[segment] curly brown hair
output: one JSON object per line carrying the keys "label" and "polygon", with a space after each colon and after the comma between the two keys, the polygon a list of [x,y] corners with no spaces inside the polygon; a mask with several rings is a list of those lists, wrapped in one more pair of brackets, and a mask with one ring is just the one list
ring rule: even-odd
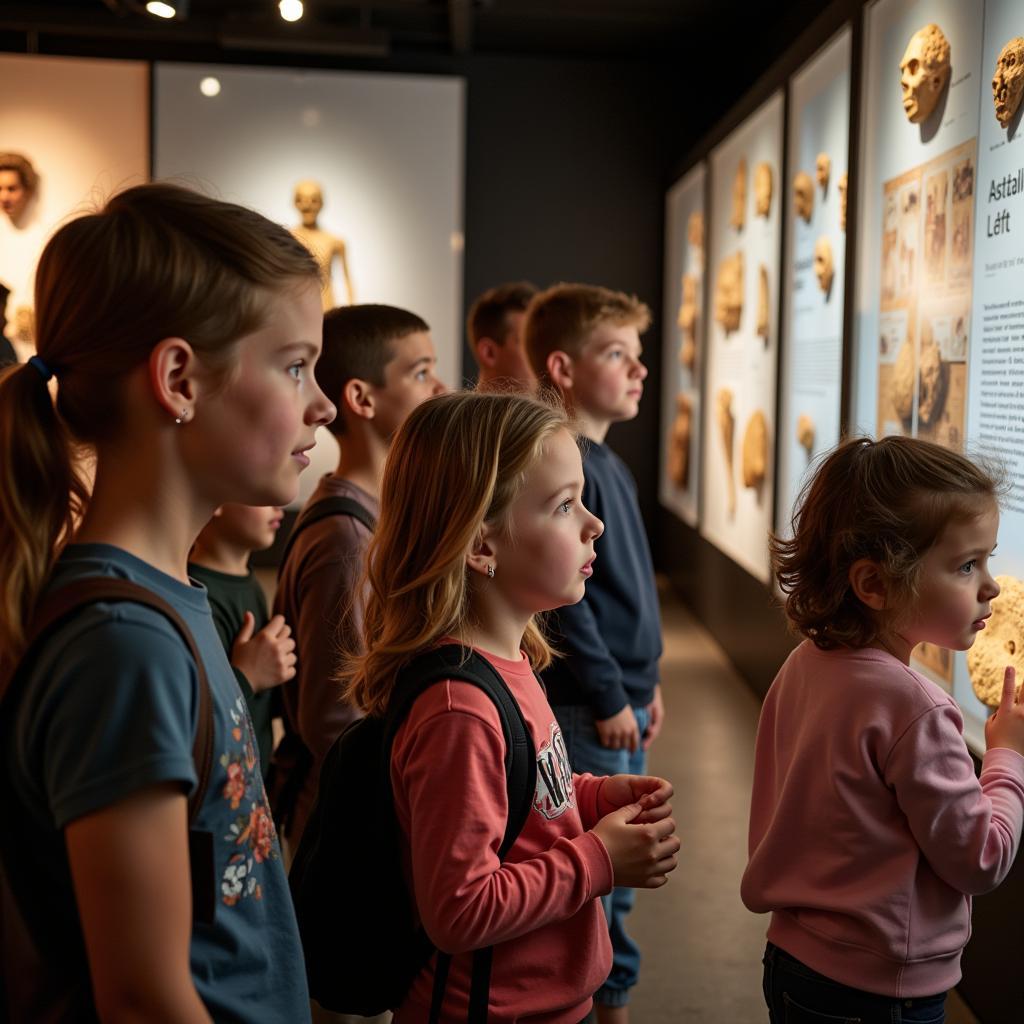
{"label": "curly brown hair", "polygon": [[[1000,469],[980,459],[977,465],[966,457],[931,442],[903,437],[887,437],[877,441],[859,437],[844,441],[826,455],[798,498],[792,521],[792,539],[774,535],[768,541],[777,582],[786,596],[785,609],[792,631],[810,639],[821,649],[864,647],[879,638],[885,623],[855,596],[849,581],[850,567],[864,557],[876,562],[887,584],[891,610],[898,616],[917,596],[922,559],[950,522],[969,521],[997,503],[1006,486]],[[891,628],[893,615],[885,615]]]}

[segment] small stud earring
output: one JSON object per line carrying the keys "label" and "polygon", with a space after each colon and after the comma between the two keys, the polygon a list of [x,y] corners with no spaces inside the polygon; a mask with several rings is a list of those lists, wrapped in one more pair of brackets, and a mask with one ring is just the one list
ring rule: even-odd
{"label": "small stud earring", "polygon": [[180,425],[187,420],[187,409],[183,409],[179,416],[175,417],[174,424]]}
{"label": "small stud earring", "polygon": [[495,569],[493,565],[488,565],[486,570],[488,578],[493,579],[495,576]]}

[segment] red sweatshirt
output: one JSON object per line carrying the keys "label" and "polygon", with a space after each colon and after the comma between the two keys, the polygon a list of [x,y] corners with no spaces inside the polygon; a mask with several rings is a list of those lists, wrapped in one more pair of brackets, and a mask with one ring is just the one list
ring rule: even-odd
{"label": "red sweatshirt", "polygon": [[[589,828],[615,808],[600,798],[603,779],[572,773],[557,722],[526,658],[514,663],[479,650],[501,674],[520,705],[536,746],[538,767],[534,805],[521,833],[503,864],[497,858],[507,819],[507,788],[504,764],[505,745],[498,713],[488,696],[472,685],[451,680],[432,687],[417,700],[394,742],[391,770],[398,821],[410,841],[406,853],[418,910],[430,938],[440,949],[454,954],[441,1020],[462,1023],[467,1018],[472,949],[495,945],[490,992],[490,1023],[578,1024],[589,1012],[592,994],[606,979],[612,963],[608,930],[599,897],[612,889],[612,866],[604,845]],[[433,980],[432,966],[420,974],[395,1017],[396,1022],[419,1022],[428,1019]]]}
{"label": "red sweatshirt", "polygon": [[847,985],[897,999],[942,993],[959,981],[961,952],[970,935],[970,896],[992,889],[1006,877],[1018,849],[1024,815],[1024,758],[1010,749],[995,748],[985,755],[979,780],[962,737],[962,716],[950,695],[885,652],[872,649],[822,651],[806,640],[789,656],[766,697],[758,727],[749,838],[750,859],[742,883],[742,901],[754,912],[772,911],[768,939],[821,974]]}

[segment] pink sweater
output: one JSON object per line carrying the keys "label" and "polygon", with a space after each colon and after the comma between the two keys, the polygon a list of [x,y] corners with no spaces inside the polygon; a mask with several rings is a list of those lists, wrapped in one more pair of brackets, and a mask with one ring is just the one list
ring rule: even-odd
{"label": "pink sweater", "polygon": [[[495,944],[490,993],[490,1024],[528,1021],[532,1024],[576,1024],[590,1011],[592,993],[604,982],[611,968],[610,936],[598,897],[612,889],[612,865],[603,843],[589,828],[614,808],[601,798],[602,779],[572,773],[556,720],[526,658],[515,663],[480,651],[497,668],[518,700],[535,742],[538,769],[534,804],[522,832],[502,865],[497,857],[507,818],[505,745],[498,714],[488,696],[468,683],[444,682],[431,688],[419,698],[395,738],[391,771],[399,823],[409,840],[408,859],[417,907],[430,939],[441,949],[455,954],[448,980],[442,1021],[466,1021],[472,950]],[[396,1015],[396,1022],[420,1022],[428,1019],[433,979],[431,968],[421,973]]]}
{"label": "pink sweater", "polygon": [[749,862],[742,881],[741,898],[752,912],[772,912],[767,938],[816,971],[846,985],[898,999],[941,993],[959,981],[961,953],[970,935],[971,895],[991,890],[1005,878],[1017,852],[1024,815],[1024,758],[1012,750],[996,748],[986,753],[979,781],[962,737],[962,717],[954,701],[944,691],[885,652],[870,649],[821,651],[807,640],[788,657],[765,699],[758,730],[749,836]]}

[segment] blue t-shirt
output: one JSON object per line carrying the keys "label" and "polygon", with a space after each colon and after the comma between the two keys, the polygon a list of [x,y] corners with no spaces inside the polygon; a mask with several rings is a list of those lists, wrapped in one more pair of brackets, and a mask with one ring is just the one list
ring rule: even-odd
{"label": "blue t-shirt", "polygon": [[[160,612],[125,602],[89,605],[54,632],[37,657],[15,715],[13,736],[0,737],[6,761],[30,819],[24,838],[50,882],[48,893],[32,895],[53,920],[77,920],[62,828],[73,821],[159,783],[178,782],[189,792],[197,782],[191,751],[198,718],[198,675],[179,633]],[[190,967],[197,991],[215,1020],[245,1022],[306,1021],[310,1011],[302,951],[278,842],[260,774],[253,732],[244,700],[213,623],[205,589],[180,582],[118,548],[101,544],[70,545],[58,560],[51,588],[85,577],[110,576],[128,579],[163,597],[180,613],[196,640],[212,690],[215,740],[209,785],[193,828],[212,833],[217,900],[213,923],[193,925]]]}

